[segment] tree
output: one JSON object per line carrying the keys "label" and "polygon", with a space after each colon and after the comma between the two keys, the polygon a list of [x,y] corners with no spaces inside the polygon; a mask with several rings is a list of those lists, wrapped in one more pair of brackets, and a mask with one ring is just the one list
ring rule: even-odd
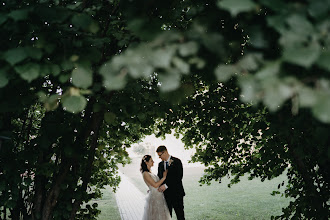
{"label": "tree", "polygon": [[12,138],[1,145],[0,167],[0,206],[6,216],[9,209],[11,219],[29,218],[36,219],[93,219],[98,215],[97,203],[83,208],[82,204],[100,196],[100,189],[105,185],[110,185],[115,189],[121,179],[116,175],[119,163],[127,163],[126,148],[146,134],[150,134],[155,119],[165,113],[164,103],[159,98],[157,80],[151,75],[139,80],[130,79],[125,82],[126,88],[119,91],[113,91],[113,87],[122,88],[121,80],[126,73],[123,73],[113,80],[102,76],[99,72],[101,65],[111,57],[115,57],[130,44],[138,40],[125,29],[125,22],[120,20],[121,16],[118,7],[118,2],[110,2],[106,1],[97,3],[68,1],[28,1],[12,2],[4,2],[1,11],[1,40],[1,88],[0,93],[1,117],[0,134]]}
{"label": "tree", "polygon": [[[201,91],[197,91],[190,99],[193,104],[182,104],[173,115],[160,124],[161,134],[176,126],[183,128],[187,147],[197,147],[197,152],[193,160],[202,162],[210,166],[208,174],[201,182],[220,178],[231,172],[235,175],[232,183],[238,182],[240,176],[246,173],[251,173],[251,177],[272,178],[284,172],[286,168],[289,181],[286,187],[285,195],[293,198],[293,202],[285,209],[282,218],[329,218],[329,174],[326,168],[330,164],[329,147],[329,138],[325,134],[329,133],[329,50],[330,42],[328,37],[329,29],[329,1],[292,1],[288,2],[250,1],[237,0],[233,1],[186,1],[176,5],[181,13],[183,23],[175,22],[165,25],[167,32],[172,32],[172,36],[181,35],[181,45],[189,44],[189,54],[181,53],[185,50],[180,48],[179,61],[172,61],[174,67],[180,66],[181,74],[188,69],[189,73],[199,75],[199,79],[207,85]],[[231,79],[234,86],[229,86],[233,91],[237,85],[241,94],[234,97],[248,104],[243,112],[237,100],[231,98],[231,94],[218,92],[226,90],[219,85],[214,88],[214,77],[223,84]],[[156,9],[160,6],[154,3],[153,7],[149,5],[148,11],[158,12],[161,17],[166,16]],[[222,109],[218,107],[223,105],[222,95],[233,104]],[[133,14],[142,20],[148,16],[140,10]],[[257,107],[266,106],[267,110],[262,109],[251,111],[249,105]],[[211,91],[222,97],[212,97]],[[170,41],[166,45],[178,45]],[[245,139],[243,143],[236,142],[240,139]],[[171,71],[167,70],[167,76],[171,76]],[[214,127],[214,122],[218,122],[219,126]]]}
{"label": "tree", "polygon": [[159,135],[166,133],[169,126],[175,128],[177,133],[183,134],[182,140],[187,148],[195,148],[196,152],[192,158],[192,162],[202,162],[207,168],[199,183],[210,184],[213,179],[220,183],[223,178],[230,178],[231,180],[228,186],[238,183],[243,175],[247,175],[250,180],[257,177],[262,181],[269,180],[283,174],[287,175],[288,180],[279,184],[278,189],[284,186],[284,190],[271,192],[274,195],[279,194],[283,196],[293,198],[289,206],[283,209],[283,214],[277,217],[284,219],[298,218],[317,219],[326,219],[329,215],[329,206],[327,202],[329,198],[329,172],[327,168],[329,164],[328,148],[329,140],[327,134],[330,128],[328,124],[321,123],[310,115],[309,111],[301,111],[299,115],[291,116],[291,106],[287,105],[275,114],[270,114],[264,107],[256,108],[251,105],[241,104],[238,98],[240,91],[235,86],[234,81],[225,84],[205,82],[196,84],[196,92],[186,103],[173,108],[173,113],[159,123]]}
{"label": "tree", "polygon": [[[288,175],[292,177],[287,188],[287,195],[296,198],[283,215],[309,217],[318,212],[322,216],[329,216],[328,204],[323,202],[328,198],[329,176],[324,169],[329,162],[327,133],[330,120],[329,109],[329,24],[328,13],[330,6],[329,0],[285,1],[220,0],[122,1],[115,0],[96,2],[88,1],[24,0],[4,2],[0,10],[1,41],[0,98],[0,136],[12,138],[2,144],[0,160],[0,206],[10,209],[13,220],[21,216],[46,219],[72,219],[89,215],[90,220],[96,213],[95,207],[81,208],[81,203],[99,195],[99,188],[106,183],[115,186],[118,182],[115,173],[117,162],[125,162],[125,148],[145,134],[150,134],[157,119],[164,118],[164,122],[156,129],[168,131],[175,125],[180,127],[180,113],[185,109],[191,113],[191,120],[209,116],[191,109],[189,102],[200,97],[203,104],[213,100],[215,105],[224,105],[219,97],[203,97],[204,89],[210,88],[232,101],[221,114],[210,110],[216,121],[225,116],[224,128],[229,121],[237,126],[229,135],[240,138],[239,128],[243,128],[245,138],[251,138],[256,144],[257,150],[236,158],[236,165],[230,165],[230,169],[239,176],[247,172],[263,178],[271,178],[280,174],[289,163]],[[229,170],[216,167],[219,158],[225,161],[224,154],[237,151],[236,142],[227,137],[224,150],[218,146],[216,132],[202,122],[197,121],[201,127],[192,128],[198,136],[206,137],[192,143],[198,145],[207,141],[209,147],[198,151],[195,159],[212,165],[209,178],[219,178]],[[315,150],[320,159],[307,153]],[[255,169],[259,165],[268,170]],[[248,149],[246,142],[241,148]],[[302,132],[307,135],[302,140]],[[256,135],[262,138],[255,140]],[[171,117],[178,114],[177,119]],[[317,197],[319,202],[313,202]],[[268,162],[272,158],[275,162]]]}

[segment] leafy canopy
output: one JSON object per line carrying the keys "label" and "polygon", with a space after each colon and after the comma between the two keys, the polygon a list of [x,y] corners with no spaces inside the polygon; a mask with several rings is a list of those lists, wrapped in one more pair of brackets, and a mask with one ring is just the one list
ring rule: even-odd
{"label": "leafy canopy", "polygon": [[234,176],[232,183],[236,183],[244,173],[250,173],[250,177],[272,178],[287,170],[288,181],[284,195],[294,198],[293,202],[284,210],[282,218],[329,218],[329,175],[325,167],[329,167],[329,128],[330,116],[329,75],[330,37],[329,0],[285,1],[224,0],[116,1],[94,1],[24,0],[20,1],[4,1],[0,9],[1,43],[0,58],[0,135],[12,139],[2,141],[0,151],[0,206],[8,208],[12,219],[19,219],[19,215],[31,216],[35,219],[93,219],[98,213],[96,205],[82,207],[83,203],[100,196],[100,188],[108,184],[115,187],[119,180],[116,175],[117,163],[126,163],[127,157],[126,148],[143,136],[155,131],[161,134],[175,128],[182,128],[187,147],[197,147],[193,161],[201,161],[209,167],[201,182],[208,182],[212,179],[218,180],[229,173]]}

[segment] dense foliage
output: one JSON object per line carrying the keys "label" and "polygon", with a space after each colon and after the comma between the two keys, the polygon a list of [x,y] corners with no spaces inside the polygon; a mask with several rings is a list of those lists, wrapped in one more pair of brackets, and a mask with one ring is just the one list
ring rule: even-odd
{"label": "dense foliage", "polygon": [[[93,5],[88,3],[80,4],[73,2],[45,2],[23,1],[19,2],[9,1],[2,4],[1,9],[1,30],[1,56],[0,125],[1,135],[6,139],[1,143],[0,170],[0,201],[1,211],[12,219],[26,218],[41,219],[94,219],[98,212],[96,205],[86,207],[81,204],[101,196],[100,189],[105,185],[110,185],[115,189],[119,182],[117,174],[117,164],[128,162],[126,147],[135,142],[143,135],[150,134],[155,119],[165,113],[161,101],[156,102],[159,96],[156,79],[150,76],[142,80],[129,80],[125,90],[117,91],[105,90],[104,81],[99,73],[100,65],[126,48],[131,36],[123,27],[117,3],[104,2]],[[113,18],[108,15],[111,10]]]}
{"label": "dense foliage", "polygon": [[0,10],[1,41],[0,50],[0,134],[1,138],[0,159],[0,206],[5,214],[9,209],[12,218],[57,219],[94,218],[98,212],[95,206],[82,207],[83,203],[100,196],[100,188],[104,185],[116,186],[119,180],[116,176],[117,163],[126,163],[127,157],[126,148],[141,137],[154,131],[154,124],[158,120],[157,131],[161,134],[177,127],[185,135],[184,140],[188,147],[196,147],[197,152],[193,159],[209,165],[208,174],[201,180],[205,182],[220,178],[230,173],[234,176],[232,183],[236,183],[244,173],[250,173],[251,177],[272,178],[286,171],[288,176],[285,195],[294,198],[281,217],[312,218],[329,218],[329,175],[326,168],[329,164],[330,83],[329,79],[330,37],[329,0],[284,1],[250,0],[172,0],[168,1],[116,0],[93,1],[47,0],[23,0],[19,1],[3,1]]}
{"label": "dense foliage", "polygon": [[278,218],[289,219],[295,218],[312,219],[327,219],[329,215],[329,168],[329,139],[328,135],[330,128],[329,124],[323,124],[313,118],[308,111],[301,111],[298,115],[292,116],[290,106],[286,105],[275,114],[270,114],[263,108],[257,109],[250,105],[243,105],[238,101],[239,92],[237,88],[233,87],[233,82],[224,84],[216,83],[209,84],[200,82],[196,87],[196,93],[188,99],[187,103],[179,105],[165,120],[159,122],[160,134],[165,133],[169,128],[174,127],[176,132],[183,135],[182,139],[187,148],[195,148],[196,152],[192,158],[192,162],[201,162],[208,167],[200,181],[203,184],[211,184],[212,179],[221,183],[222,178],[231,178],[229,186],[239,182],[241,176],[248,175],[249,179],[258,178],[262,181],[269,180],[283,174],[287,175],[287,181],[278,184],[278,191],[273,191],[273,195],[281,194],[286,197],[292,197],[289,206],[283,209],[283,214]]}

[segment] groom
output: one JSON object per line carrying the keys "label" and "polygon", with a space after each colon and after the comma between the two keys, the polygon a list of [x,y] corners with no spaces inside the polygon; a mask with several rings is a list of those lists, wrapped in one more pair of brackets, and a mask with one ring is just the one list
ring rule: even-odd
{"label": "groom", "polygon": [[159,187],[158,191],[163,192],[171,215],[172,217],[172,209],[174,208],[176,215],[178,220],[183,220],[185,219],[184,215],[184,211],[183,198],[185,194],[182,182],[183,174],[183,169],[182,165],[181,160],[170,155],[169,154],[165,146],[161,145],[157,149],[156,151],[159,157],[162,161],[159,163],[158,170],[158,177],[161,179],[163,176],[163,172],[168,168],[168,173],[166,179],[163,184]]}

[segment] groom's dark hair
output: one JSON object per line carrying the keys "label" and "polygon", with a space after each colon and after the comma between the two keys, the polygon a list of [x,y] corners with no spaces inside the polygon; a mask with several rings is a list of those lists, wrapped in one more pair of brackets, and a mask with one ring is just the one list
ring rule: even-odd
{"label": "groom's dark hair", "polygon": [[160,145],[157,149],[156,152],[162,152],[167,151],[167,149],[164,145]]}

